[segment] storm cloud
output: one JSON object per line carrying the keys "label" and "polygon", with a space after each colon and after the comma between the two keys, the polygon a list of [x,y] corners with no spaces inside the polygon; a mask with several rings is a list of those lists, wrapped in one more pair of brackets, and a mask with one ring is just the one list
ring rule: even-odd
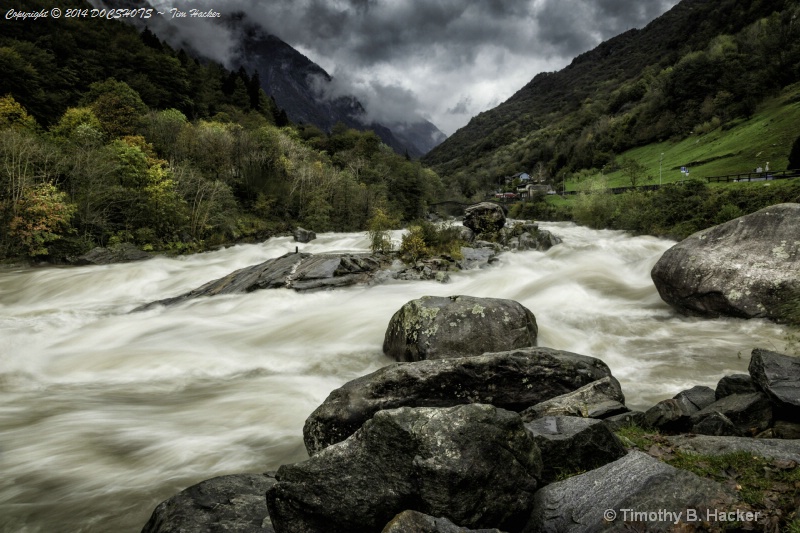
{"label": "storm cloud", "polygon": [[[471,117],[504,101],[540,72],[562,69],[577,55],[630,28],[640,28],[675,5],[679,0],[454,0],[271,0],[265,3],[254,0],[156,0],[157,7],[214,9],[225,15],[239,12],[296,48],[329,72],[336,80],[331,92],[356,95],[364,104],[371,119],[393,122],[416,115],[424,116],[449,135],[465,124]],[[235,53],[236,27],[207,23],[190,24],[184,19],[174,22],[173,35],[213,58],[225,61]],[[202,50],[209,42],[217,43],[214,51]]]}

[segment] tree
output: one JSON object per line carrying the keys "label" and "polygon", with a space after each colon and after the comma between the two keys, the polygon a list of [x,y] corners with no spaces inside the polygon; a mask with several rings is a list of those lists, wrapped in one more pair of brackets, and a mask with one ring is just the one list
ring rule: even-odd
{"label": "tree", "polygon": [[67,202],[66,193],[60,191],[51,183],[42,183],[24,191],[16,209],[16,215],[12,219],[9,225],[9,234],[12,239],[12,244],[23,250],[30,257],[48,254],[47,244],[59,239],[70,230],[70,220],[75,211],[75,206]]}
{"label": "tree", "polygon": [[31,130],[36,129],[36,122],[27,112],[23,106],[21,105],[9,94],[0,98],[0,128],[17,127],[22,127]]}
{"label": "tree", "polygon": [[622,173],[627,177],[631,187],[636,187],[650,178],[647,167],[636,160],[628,158],[624,158],[620,166]]}
{"label": "tree", "polygon": [[376,208],[372,217],[368,223],[368,232],[370,240],[370,247],[373,253],[379,252],[384,253],[391,252],[393,245],[389,231],[397,224],[397,221],[392,220],[383,209]]}
{"label": "tree", "polygon": [[141,99],[138,93],[127,84],[110,78],[102,82],[98,82],[91,84],[89,92],[84,100],[88,103],[101,123],[105,132],[112,138],[138,134],[144,125],[148,109]]}

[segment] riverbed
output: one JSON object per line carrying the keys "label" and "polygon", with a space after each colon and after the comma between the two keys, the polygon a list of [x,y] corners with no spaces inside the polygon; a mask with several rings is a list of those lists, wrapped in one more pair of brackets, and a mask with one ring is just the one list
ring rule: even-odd
{"label": "riverbed", "polygon": [[[677,314],[660,299],[648,273],[672,241],[611,231],[596,231],[566,223],[542,223],[565,241],[546,252],[504,253],[492,267],[452,274],[450,283],[397,281],[380,285],[301,294],[284,289],[198,299],[176,306],[129,314],[137,305],[181,294],[240,268],[294,251],[297,244],[287,237],[191,256],[109,266],[24,268],[0,271],[0,483],[0,530],[11,532],[139,532],[157,503],[192,484],[222,474],[266,471],[307,457],[302,442],[302,423],[336,386],[391,363],[380,351],[388,320],[405,302],[426,295],[464,295],[516,299],[535,313],[541,345],[602,358],[621,382],[629,407],[643,409],[694,384],[713,386],[725,374],[746,372],[751,348],[784,349],[785,328],[762,320],[686,318]],[[369,241],[365,233],[326,234],[300,247],[303,252],[368,251]]]}

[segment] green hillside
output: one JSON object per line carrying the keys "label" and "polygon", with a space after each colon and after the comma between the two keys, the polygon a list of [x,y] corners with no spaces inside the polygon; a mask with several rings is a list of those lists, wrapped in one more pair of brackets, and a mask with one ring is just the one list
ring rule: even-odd
{"label": "green hillside", "polygon": [[[771,170],[787,169],[788,161],[787,157],[795,140],[800,134],[800,85],[796,84],[786,88],[780,96],[766,100],[751,118],[736,121],[707,133],[692,134],[681,140],[659,142],[631,149],[621,154],[620,159],[633,159],[646,166],[648,178],[642,181],[640,185],[675,182],[688,178],[680,172],[681,167],[689,167],[689,177],[698,179],[751,172],[758,167],[766,168],[767,162]],[[628,177],[618,168],[604,171],[610,187],[623,187],[631,185]],[[566,190],[575,190],[579,188],[580,180],[574,177],[567,179]]]}
{"label": "green hillside", "polygon": [[[768,160],[777,169],[787,155],[778,150],[784,139],[753,153],[745,144],[762,140],[762,132],[738,129],[742,123],[761,115],[764,104],[782,94],[786,105],[798,91],[794,84],[800,81],[800,5],[790,0],[685,0],[641,30],[631,30],[576,58],[567,68],[555,73],[540,74],[505,103],[479,115],[423,159],[450,182],[453,193],[468,196],[490,188],[502,177],[541,166],[560,189],[564,180],[582,171],[613,171],[624,156],[641,158],[648,168],[657,170],[661,151],[670,170],[687,165],[703,172],[745,171]],[[800,125],[778,120],[765,108],[764,115],[772,130],[785,127],[785,136],[798,137]],[[753,162],[771,150],[770,159]],[[714,141],[729,146],[708,148]],[[723,140],[739,131],[742,137]],[[712,157],[734,155],[712,162]]]}

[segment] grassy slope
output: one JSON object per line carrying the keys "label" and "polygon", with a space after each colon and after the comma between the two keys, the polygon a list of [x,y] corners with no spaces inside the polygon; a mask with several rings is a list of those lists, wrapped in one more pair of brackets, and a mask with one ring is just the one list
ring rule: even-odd
{"label": "grassy slope", "polygon": [[[687,179],[680,171],[680,166],[689,166],[691,178],[703,179],[712,176],[750,172],[769,161],[771,170],[786,170],[788,154],[794,141],[800,134],[800,83],[788,88],[779,96],[765,102],[751,119],[739,123],[727,130],[719,128],[709,133],[697,136],[693,135],[678,142],[667,141],[636,148],[621,154],[620,159],[627,157],[638,161],[647,167],[652,178],[644,183],[659,183],[659,154],[664,153],[662,171],[662,182],[666,183]],[[630,186],[629,181],[620,171],[607,174],[610,187]],[[578,186],[577,182],[567,180],[567,190],[575,190]]]}

